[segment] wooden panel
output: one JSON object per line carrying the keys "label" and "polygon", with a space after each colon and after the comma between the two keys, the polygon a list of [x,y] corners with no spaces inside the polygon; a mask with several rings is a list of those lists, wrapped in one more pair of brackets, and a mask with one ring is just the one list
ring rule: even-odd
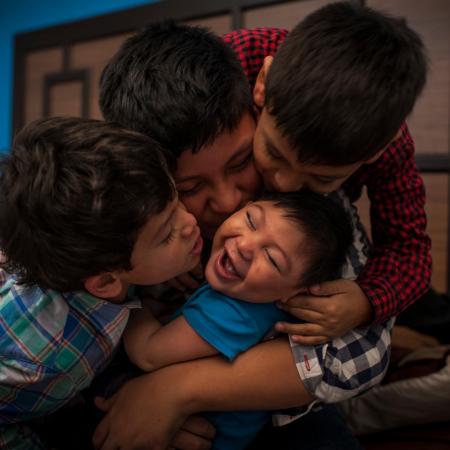
{"label": "wooden panel", "polygon": [[449,148],[449,132],[450,66],[449,62],[450,52],[450,2],[446,0],[368,0],[368,4],[373,7],[397,15],[406,17],[410,26],[421,35],[428,49],[431,63],[428,81],[424,94],[419,100],[409,122],[412,133],[416,143],[417,153],[446,153]]}
{"label": "wooden panel", "polygon": [[304,17],[313,11],[331,2],[330,0],[305,0],[301,1],[288,2],[270,6],[252,9],[243,13],[243,27],[248,28],[261,27],[265,26],[291,29]]}
{"label": "wooden panel", "polygon": [[46,50],[30,52],[25,59],[25,92],[24,118],[26,123],[36,119],[42,117],[43,109],[44,76],[48,74],[58,72],[62,70],[63,58],[63,53],[61,48],[54,48]]}
{"label": "wooden panel", "polygon": [[218,35],[222,35],[227,33],[232,30],[232,19],[231,15],[219,15],[221,16],[216,16],[202,19],[183,22],[187,25],[194,26],[200,26],[208,28],[212,31]]}
{"label": "wooden panel", "polygon": [[70,69],[88,69],[90,74],[89,80],[90,86],[90,95],[89,106],[90,116],[94,118],[102,118],[98,103],[99,87],[99,81],[101,73],[104,67],[118,49],[123,42],[131,34],[124,34],[107,38],[99,39],[81,43],[74,45],[70,48],[70,60],[69,65]]}
{"label": "wooden panel", "polygon": [[450,225],[448,222],[449,214],[449,176],[444,174],[428,174],[423,176],[427,192],[427,199],[426,208],[428,219],[428,231],[431,237],[432,241],[433,271],[432,284],[438,291],[443,292],[448,291],[450,287],[447,284],[447,268],[449,263],[447,254],[448,244],[448,229]]}
{"label": "wooden panel", "polygon": [[75,116],[80,117],[82,113],[82,83],[78,81],[73,81],[69,82],[64,82],[53,85],[50,89],[50,116],[63,115]]}
{"label": "wooden panel", "polygon": [[[450,224],[448,223],[449,211],[449,176],[444,174],[423,174],[427,194],[426,207],[426,211],[428,219],[428,224],[427,229],[432,241],[433,272],[432,281],[432,286],[441,292],[446,292],[450,288],[447,284],[447,269],[449,262],[447,259],[448,239],[448,229]],[[370,224],[369,201],[365,192],[356,204],[360,217],[370,236]]]}

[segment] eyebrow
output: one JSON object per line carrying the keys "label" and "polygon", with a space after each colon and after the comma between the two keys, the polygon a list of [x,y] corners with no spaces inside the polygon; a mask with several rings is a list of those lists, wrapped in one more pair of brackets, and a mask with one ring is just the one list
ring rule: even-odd
{"label": "eyebrow", "polygon": [[[233,162],[250,149],[251,150],[253,140],[253,136],[252,139],[248,141],[243,143],[238,147],[233,155],[226,161],[225,166],[227,166],[231,163]],[[187,176],[176,180],[176,184],[178,184],[183,183],[189,181],[195,181],[201,179],[201,176],[197,175],[193,175],[191,176]]]}

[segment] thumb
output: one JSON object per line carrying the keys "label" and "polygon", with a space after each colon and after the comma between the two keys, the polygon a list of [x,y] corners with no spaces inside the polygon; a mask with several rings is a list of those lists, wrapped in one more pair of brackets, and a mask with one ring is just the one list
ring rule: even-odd
{"label": "thumb", "polygon": [[348,289],[347,280],[341,279],[337,280],[325,282],[311,286],[309,289],[310,294],[317,296],[330,296],[346,292]]}
{"label": "thumb", "polygon": [[112,406],[114,402],[115,395],[108,398],[100,397],[95,397],[94,400],[95,406],[99,409],[104,412],[108,412],[109,410]]}

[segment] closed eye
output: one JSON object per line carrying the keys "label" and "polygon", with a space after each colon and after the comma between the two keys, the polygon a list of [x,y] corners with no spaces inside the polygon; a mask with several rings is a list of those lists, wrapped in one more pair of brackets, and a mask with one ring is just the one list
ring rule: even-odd
{"label": "closed eye", "polygon": [[248,224],[250,228],[251,229],[255,231],[256,229],[256,227],[253,221],[251,214],[247,211],[246,214]]}
{"label": "closed eye", "polygon": [[180,195],[187,196],[194,195],[199,192],[202,187],[203,187],[203,183],[197,183],[192,187],[188,189],[177,188],[177,190]]}
{"label": "closed eye", "polygon": [[248,155],[246,155],[244,159],[231,167],[230,166],[230,170],[234,172],[238,172],[242,170],[246,167],[247,167],[250,162],[252,161],[253,157],[253,153],[251,150]]}
{"label": "closed eye", "polygon": [[270,254],[271,253],[267,250],[269,249],[265,249],[266,254],[268,259],[272,265],[276,268],[277,271],[281,273],[280,269],[276,262]]}
{"label": "closed eye", "polygon": [[265,152],[271,159],[276,160],[282,160],[283,158],[283,157],[273,150],[267,145],[264,146]]}
{"label": "closed eye", "polygon": [[168,235],[163,239],[161,243],[164,245],[166,245],[171,242],[174,237],[174,231],[175,230],[171,229]]}

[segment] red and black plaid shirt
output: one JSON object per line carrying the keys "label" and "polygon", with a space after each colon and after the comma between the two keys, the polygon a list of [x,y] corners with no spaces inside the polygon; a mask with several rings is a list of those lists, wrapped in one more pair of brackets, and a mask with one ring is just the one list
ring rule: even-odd
{"label": "red and black plaid shirt", "polygon": [[[363,166],[342,185],[353,203],[360,197],[363,186],[366,186],[371,205],[371,221],[373,245],[373,252],[359,278],[358,283],[374,306],[375,322],[380,323],[398,314],[422,295],[429,287],[431,272],[430,240],[426,232],[426,217],[424,209],[425,195],[423,181],[418,172],[414,158],[414,143],[404,123],[401,136],[390,144],[380,158],[372,164]],[[274,55],[288,33],[287,30],[272,28],[258,28],[250,30],[238,30],[224,36],[224,40],[235,50],[247,76],[252,90],[265,56]]]}

